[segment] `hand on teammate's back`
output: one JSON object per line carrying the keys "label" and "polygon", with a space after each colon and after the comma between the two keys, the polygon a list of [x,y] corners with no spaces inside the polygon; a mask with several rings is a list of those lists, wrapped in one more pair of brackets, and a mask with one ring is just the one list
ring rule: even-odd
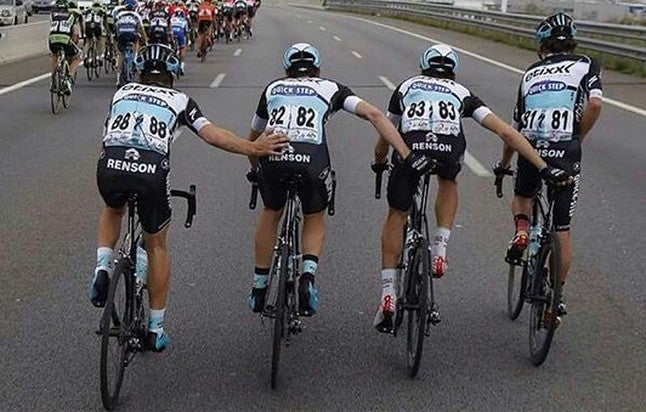
{"label": "hand on teammate's back", "polygon": [[574,178],[564,171],[564,170],[547,165],[547,166],[540,170],[539,175],[544,179],[555,186],[565,186],[571,184]]}
{"label": "hand on teammate's back", "polygon": [[429,172],[433,172],[437,165],[437,160],[429,158],[425,155],[414,152],[411,151],[409,155],[403,161],[417,174],[421,176]]}
{"label": "hand on teammate's back", "polygon": [[284,133],[263,132],[253,143],[257,151],[256,156],[281,155],[282,149],[289,145],[289,139]]}

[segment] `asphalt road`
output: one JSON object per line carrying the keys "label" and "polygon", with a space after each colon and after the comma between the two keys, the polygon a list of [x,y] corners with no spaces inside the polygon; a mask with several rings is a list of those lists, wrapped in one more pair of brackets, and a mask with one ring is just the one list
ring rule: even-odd
{"label": "asphalt road", "polygon": [[[379,235],[386,204],[373,199],[373,175],[369,169],[374,133],[367,123],[346,114],[338,114],[329,125],[331,157],[338,176],[337,215],[329,220],[328,235],[318,275],[322,309],[283,356],[279,391],[269,389],[270,329],[248,311],[245,303],[252,272],[252,230],[257,213],[247,210],[249,190],[245,180],[246,159],[211,149],[185,130],[173,145],[173,187],[186,188],[190,182],[198,186],[198,215],[191,231],[182,229],[184,206],[177,202],[171,236],[173,275],[167,321],[173,344],[166,353],[141,355],[128,371],[119,410],[542,410],[643,410],[646,399],[645,308],[644,208],[646,204],[645,117],[607,105],[584,150],[582,192],[574,225],[575,261],[566,292],[570,313],[557,333],[547,363],[536,369],[528,358],[527,311],[514,323],[505,316],[506,269],[501,257],[512,228],[508,200],[495,199],[491,177],[481,177],[465,166],[459,178],[461,205],[449,249],[449,272],[436,286],[443,321],[427,341],[420,375],[414,381],[405,376],[404,339],[380,335],[370,327],[379,296]],[[99,341],[94,334],[101,312],[89,306],[86,286],[94,265],[96,220],[101,205],[94,178],[103,119],[114,88],[112,76],[88,83],[81,71],[70,109],[51,115],[46,82],[39,82],[0,96],[0,185],[2,241],[0,255],[0,410],[100,410],[99,379]],[[245,136],[262,87],[281,74],[280,59],[286,45],[302,40],[316,44],[322,53],[324,75],[338,80],[384,109],[391,92],[378,77],[383,76],[395,84],[416,71],[418,55],[429,42],[346,16],[310,9],[263,7],[256,21],[256,38],[239,44],[219,45],[202,66],[191,56],[187,75],[177,86],[193,96],[213,121]],[[519,75],[463,54],[460,79],[506,119],[513,104]],[[468,150],[486,167],[498,159],[501,142],[467,120]],[[460,46],[477,53],[502,53],[504,47],[398,21],[390,23],[439,40],[465,42]],[[529,62],[529,53],[509,51],[519,67]],[[209,87],[220,73],[226,73],[218,87]],[[632,88],[646,89],[637,81]]]}

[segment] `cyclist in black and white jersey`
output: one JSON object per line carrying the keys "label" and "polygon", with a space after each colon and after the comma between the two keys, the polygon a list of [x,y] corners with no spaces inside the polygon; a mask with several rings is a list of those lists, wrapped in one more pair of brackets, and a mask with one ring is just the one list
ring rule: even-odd
{"label": "cyclist in black and white jersey", "polygon": [[304,316],[312,316],[318,310],[318,293],[314,281],[325,234],[324,211],[328,205],[332,178],[325,126],[331,115],[340,110],[344,110],[370,122],[389,144],[393,145],[408,167],[415,169],[415,173],[424,173],[431,165],[424,156],[412,152],[404,143],[397,131],[382,112],[357,96],[348,88],[335,81],[320,78],[321,59],[317,49],[306,43],[299,43],[291,46],[284,52],[283,63],[287,76],[272,82],[264,89],[252,122],[249,139],[254,141],[265,129],[283,133],[289,137],[290,143],[281,155],[272,155],[258,159],[252,159],[252,165],[261,167],[258,174],[251,173],[250,180],[258,180],[264,207],[256,228],[255,241],[255,267],[252,290],[249,296],[248,303],[253,313],[262,311],[277,228],[286,200],[286,186],[280,178],[286,173],[300,173],[304,179],[298,190],[304,216],[302,243],[303,260],[302,273],[299,279],[299,313]]}
{"label": "cyclist in black and white jersey", "polygon": [[[215,126],[202,113],[195,101],[184,93],[172,89],[174,73],[178,71],[180,63],[173,50],[166,45],[153,44],[142,48],[135,61],[140,77],[140,83],[129,83],[119,89],[113,97],[103,136],[103,148],[97,166],[97,184],[105,205],[100,215],[98,231],[97,263],[90,286],[90,301],[97,307],[104,306],[113,269],[114,248],[118,239],[126,202],[129,194],[138,194],[137,211],[143,232],[149,272],[146,283],[149,294],[150,312],[148,341],[151,349],[161,351],[169,344],[168,334],[164,329],[163,324],[170,272],[170,262],[166,247],[166,235],[171,216],[169,200],[170,146],[179,127],[186,126],[208,144],[233,153],[257,156],[279,153],[286,144],[286,137],[264,134],[254,142],[240,138],[230,131]],[[139,265],[145,258],[138,260],[137,276],[146,277]]]}
{"label": "cyclist in black and white jersey", "polygon": [[[527,138],[538,153],[548,164],[564,170],[574,177],[574,184],[556,192],[553,216],[555,228],[561,245],[562,279],[564,283],[571,264],[572,257],[570,223],[576,207],[579,191],[581,163],[581,143],[599,118],[602,107],[602,88],[599,64],[588,56],[574,54],[576,27],[571,17],[563,13],[557,13],[547,18],[539,24],[536,35],[540,43],[538,54],[541,60],[531,65],[524,73],[519,87],[517,103],[514,112],[514,126]],[[516,232],[507,251],[507,260],[511,262],[518,260],[529,243],[528,230],[533,196],[540,187],[540,179],[536,169],[519,155],[512,208]],[[506,145],[503,150],[502,159],[494,169],[499,172],[510,167],[514,150]],[[561,302],[559,310],[561,316],[566,313],[565,303]]]}
{"label": "cyclist in black and white jersey", "polygon": [[[522,136],[499,118],[474,94],[454,79],[459,67],[458,54],[448,45],[435,45],[424,51],[420,58],[421,73],[402,82],[393,93],[389,105],[388,116],[402,134],[406,143],[413,151],[427,156],[437,163],[436,169],[438,185],[435,206],[437,228],[434,237],[430,239],[432,256],[431,269],[434,278],[443,276],[447,268],[446,250],[458,205],[457,176],[460,171],[466,145],[461,119],[469,116],[485,128],[499,135],[504,141],[523,154],[546,175],[555,173],[565,179],[564,173],[546,165]],[[389,210],[382,230],[382,294],[374,325],[380,332],[391,332],[396,302],[395,283],[396,269],[403,246],[402,234],[419,181],[419,175],[411,174],[397,154],[393,152],[392,161],[394,166],[388,181],[388,197]],[[380,138],[375,148],[374,171],[386,170],[386,159],[389,151],[388,144]]]}

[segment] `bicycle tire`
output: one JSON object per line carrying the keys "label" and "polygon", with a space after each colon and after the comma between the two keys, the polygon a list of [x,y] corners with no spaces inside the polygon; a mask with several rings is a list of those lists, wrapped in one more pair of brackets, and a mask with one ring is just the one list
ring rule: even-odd
{"label": "bicycle tire", "polygon": [[101,69],[99,65],[98,52],[96,42],[96,40],[93,49],[93,67],[95,78],[97,79],[99,78]]}
{"label": "bicycle tire", "polygon": [[50,100],[52,112],[54,115],[58,114],[60,107],[61,102],[61,98],[60,89],[61,89],[60,68],[57,68],[52,75],[50,90]]}
{"label": "bicycle tire", "polygon": [[[530,353],[533,364],[538,367],[544,362],[549,352],[554,333],[558,325],[557,312],[561,294],[561,261],[560,244],[555,232],[551,231],[549,235],[549,242],[542,245],[539,253],[538,262],[532,292],[535,298],[532,302],[529,325],[529,333]],[[547,299],[536,299],[536,297],[542,297],[544,289]]]}
{"label": "bicycle tire", "polygon": [[89,64],[85,65],[86,73],[88,80],[89,81],[91,82],[94,76],[94,70],[93,65],[95,64],[94,57],[94,47],[92,44],[88,53],[87,61],[88,63]]}
{"label": "bicycle tire", "polygon": [[507,315],[512,321],[517,319],[521,312],[525,301],[525,293],[527,285],[527,263],[525,263],[521,266],[509,264],[507,298]]}
{"label": "bicycle tire", "polygon": [[278,290],[276,298],[274,325],[272,337],[272,359],[271,382],[271,388],[276,390],[280,357],[282,346],[282,342],[286,329],[285,321],[286,303],[286,291],[288,272],[288,246],[285,244],[280,247],[279,252],[280,271],[277,278],[278,282]]}
{"label": "bicycle tire", "polygon": [[[408,373],[410,377],[415,377],[418,373],[421,362],[426,329],[427,325],[428,307],[428,285],[430,273],[429,270],[429,249],[427,239],[422,239],[418,244],[414,253],[414,260],[409,268],[406,303],[412,308],[408,309],[407,346],[407,361]],[[411,307],[416,305],[416,309]]]}
{"label": "bicycle tire", "polygon": [[[69,108],[70,101],[69,100],[71,96],[72,95],[67,95],[65,92],[61,92],[61,96],[62,104],[65,109]],[[63,66],[63,74],[62,79],[67,79],[68,81],[71,77],[69,73],[69,67],[66,62],[65,62]]]}
{"label": "bicycle tire", "polygon": [[[128,350],[129,330],[131,326],[134,302],[133,295],[132,275],[129,260],[121,259],[116,265],[113,276],[111,278],[108,296],[100,323],[101,344],[100,367],[100,383],[102,402],[104,407],[109,410],[114,409],[121,389],[128,358]],[[116,358],[114,376],[110,376],[109,364],[110,346],[111,342],[117,344],[116,350],[114,354]],[[115,296],[118,292],[120,287],[122,287],[123,296],[119,303],[115,305]]]}

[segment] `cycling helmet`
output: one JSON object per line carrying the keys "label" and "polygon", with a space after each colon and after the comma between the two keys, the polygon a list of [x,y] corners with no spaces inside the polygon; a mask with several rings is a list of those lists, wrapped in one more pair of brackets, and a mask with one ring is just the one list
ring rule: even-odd
{"label": "cycling helmet", "polygon": [[56,9],[60,11],[63,11],[68,9],[68,5],[67,0],[57,0],[56,3]]}
{"label": "cycling helmet", "polygon": [[320,55],[317,49],[308,43],[296,43],[285,50],[283,58],[283,66],[285,70],[289,70],[294,67],[298,72],[304,72],[311,68],[320,68],[321,64]]}
{"label": "cycling helmet", "polygon": [[68,9],[75,9],[77,8],[77,4],[73,1],[68,1],[67,6]]}
{"label": "cycling helmet", "polygon": [[183,10],[176,10],[174,14],[174,17],[183,18],[185,18],[185,14]]}
{"label": "cycling helmet", "polygon": [[135,64],[138,71],[142,73],[153,74],[169,73],[174,74],[177,72],[180,66],[180,62],[176,54],[173,49],[165,45],[159,44],[151,44],[142,48],[139,52],[135,60]]}
{"label": "cycling helmet", "polygon": [[126,9],[131,10],[135,9],[137,5],[137,1],[135,0],[124,0],[124,4],[126,8]]}
{"label": "cycling helmet", "polygon": [[449,72],[456,74],[459,69],[459,58],[457,53],[452,48],[447,45],[439,44],[428,48],[420,55],[420,68],[423,70],[427,70],[431,69],[438,72]]}
{"label": "cycling helmet", "polygon": [[572,18],[572,17],[562,12],[559,12],[544,19],[537,27],[535,35],[537,40],[542,43],[550,39],[564,40],[573,38],[576,36],[577,30]]}

